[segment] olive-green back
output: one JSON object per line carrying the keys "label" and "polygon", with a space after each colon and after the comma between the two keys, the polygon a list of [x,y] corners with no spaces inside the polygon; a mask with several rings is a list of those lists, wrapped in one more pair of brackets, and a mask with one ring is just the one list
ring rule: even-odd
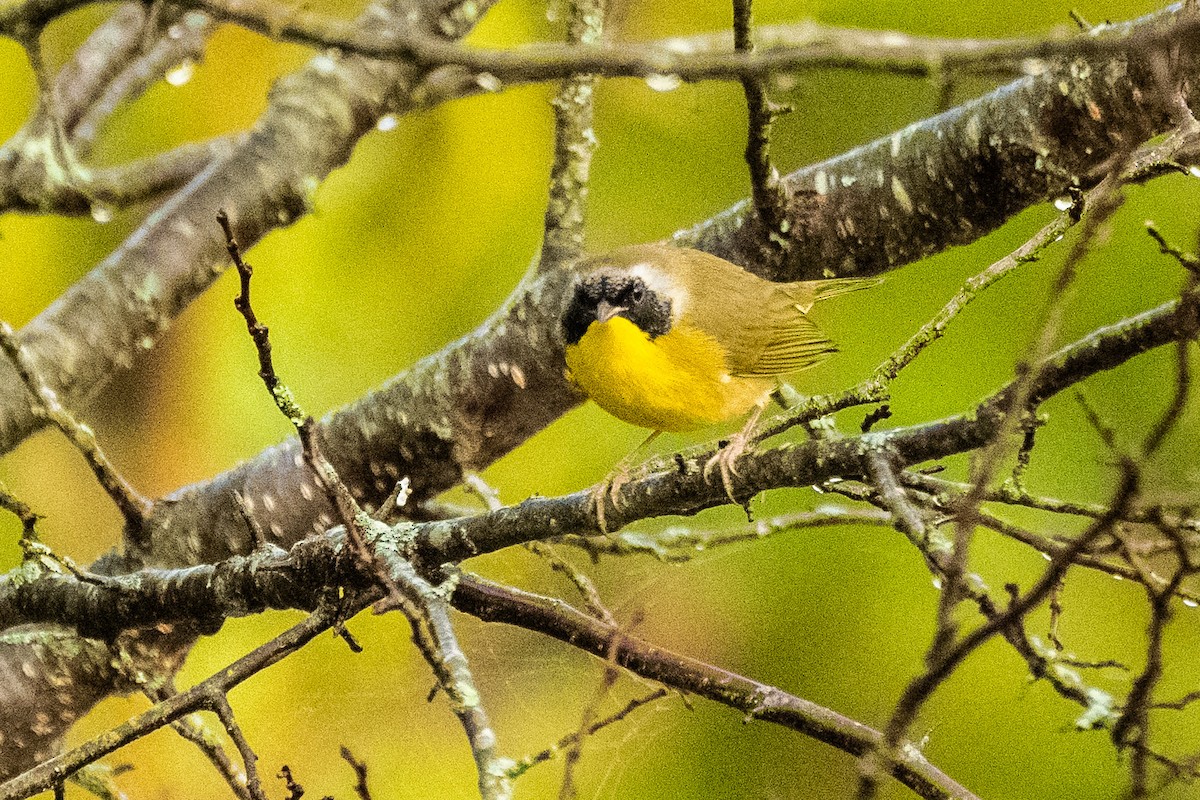
{"label": "olive-green back", "polygon": [[591,262],[619,268],[645,263],[664,271],[684,297],[674,299],[683,304],[682,323],[695,326],[714,338],[726,351],[731,374],[740,377],[773,377],[813,367],[838,350],[808,315],[815,303],[826,298],[876,285],[877,279],[842,279],[785,283],[769,282],[725,260],[701,251],[652,244],[623,247]]}
{"label": "olive-green back", "polygon": [[773,377],[811,368],[838,350],[811,318],[811,309],[819,300],[876,285],[876,280],[844,279],[773,284],[721,259],[696,251],[678,251],[677,263],[682,262],[678,272],[687,288],[689,299],[685,319],[717,339],[728,351],[731,374],[743,377]]}

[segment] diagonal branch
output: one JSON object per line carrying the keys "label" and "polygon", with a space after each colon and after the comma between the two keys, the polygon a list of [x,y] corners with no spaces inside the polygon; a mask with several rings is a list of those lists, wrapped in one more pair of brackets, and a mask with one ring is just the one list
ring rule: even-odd
{"label": "diagonal branch", "polygon": [[[316,588],[335,584],[341,533],[300,540],[287,552],[266,548],[215,563],[169,571],[149,570],[111,577],[102,583],[79,582],[75,577],[50,573],[31,583],[7,577],[0,582],[0,627],[51,620],[78,626],[87,635],[109,637],[122,628],[188,620],[211,621],[270,608],[314,608],[319,598]],[[966,413],[923,424],[843,438],[815,440],[745,455],[740,471],[741,493],[748,495],[775,488],[818,484],[831,478],[862,475],[864,451],[886,445],[895,468],[964,452],[990,442],[1002,421],[1013,387],[1011,383]],[[419,556],[419,562],[439,566],[514,545],[571,534],[599,532],[588,490],[556,498],[533,498],[518,505],[463,518],[398,525],[388,531]],[[1200,328],[1200,294],[1194,294],[1091,334],[1046,358],[1032,387],[1031,402],[1037,405],[1091,375],[1117,366],[1146,351],[1195,335]],[[728,502],[723,486],[707,484],[699,467],[706,457],[700,454],[681,470],[656,473],[622,485],[618,521],[621,525],[650,516],[694,514],[703,509]]]}
{"label": "diagonal branch", "polygon": [[303,646],[332,625],[335,616],[331,609],[315,614],[190,689],[163,700],[136,717],[112,730],[109,735],[95,739],[73,750],[45,761],[0,785],[0,798],[7,800],[29,796],[59,786],[65,777],[147,733],[170,724],[195,711],[213,706],[214,699]]}
{"label": "diagonal branch", "polygon": [[[211,218],[217,207],[225,207],[237,222],[236,236],[247,245],[304,215],[317,182],[347,161],[355,144],[385,111],[398,115],[412,108],[410,89],[418,83],[419,71],[410,65],[384,65],[354,56],[335,61],[324,55],[301,70],[276,82],[266,109],[251,133],[239,140],[235,151],[206,169],[152,215],[131,238],[19,332],[39,371],[53,378],[51,387],[69,408],[79,408],[117,372],[149,348],[179,313],[223,272],[225,253],[219,232],[195,225],[194,220]],[[0,452],[9,450],[39,426],[10,369],[0,365]],[[407,25],[374,9],[358,23],[373,28]],[[428,26],[434,29],[452,6],[430,1]],[[472,3],[478,14],[485,8]]]}
{"label": "diagonal branch", "polygon": [[[1023,207],[1095,181],[1120,142],[1148,135],[1147,122],[1168,125],[1169,114],[1150,105],[1159,95],[1145,63],[1117,61],[1085,70],[1056,70],[1017,82],[984,98],[786,178],[793,195],[790,260],[783,278],[878,272],[985,234]],[[454,485],[463,473],[484,468],[579,402],[577,394],[563,381],[558,325],[565,277],[545,274],[518,286],[506,307],[476,331],[346,407],[327,416],[319,425],[322,447],[357,497],[370,508],[382,502],[398,478],[410,476],[417,502]],[[228,554],[238,516],[229,499],[233,490],[251,497],[270,495],[276,510],[266,526],[284,544],[308,533],[324,509],[304,496],[304,484],[293,465],[299,450],[293,439],[226,474],[176,493],[151,524],[172,526],[154,544],[158,563],[177,564],[216,560]],[[692,244],[754,267],[760,232],[744,202],[692,231],[676,234],[677,244]],[[1129,80],[1110,81],[1098,75],[1118,68]],[[1181,70],[1196,70],[1196,61],[1180,58]]]}

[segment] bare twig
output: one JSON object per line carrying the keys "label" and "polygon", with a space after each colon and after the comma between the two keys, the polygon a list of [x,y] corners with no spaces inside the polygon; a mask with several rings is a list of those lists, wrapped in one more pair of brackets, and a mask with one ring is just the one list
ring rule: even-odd
{"label": "bare twig", "polygon": [[[791,223],[788,217],[789,193],[770,157],[770,140],[772,127],[776,118],[792,109],[769,100],[764,80],[760,77],[741,76],[741,83],[746,102],[748,117],[748,129],[745,159],[749,168],[754,208],[765,230],[761,249],[766,263],[775,266],[783,260],[788,249]],[[733,34],[735,51],[750,55],[755,50],[751,0],[733,0]]]}
{"label": "bare twig", "polygon": [[60,429],[67,438],[84,457],[99,483],[122,514],[126,523],[126,535],[136,542],[142,534],[144,522],[152,506],[151,502],[135,490],[114,467],[102,450],[91,428],[77,420],[72,413],[61,404],[56,394],[42,380],[11,326],[6,322],[0,321],[0,346],[16,369],[38,409]]}
{"label": "bare twig", "polygon": [[1146,232],[1159,246],[1160,252],[1173,258],[1185,269],[1200,276],[1200,257],[1193,253],[1182,250],[1169,243],[1153,222],[1147,220],[1146,227]]}
{"label": "bare twig", "polygon": [[[1171,402],[1144,443],[1145,452],[1149,455],[1157,450],[1183,415],[1191,389],[1192,378],[1189,354],[1189,340],[1181,339],[1176,345],[1176,374],[1175,389]],[[1190,273],[1186,289],[1194,290],[1200,281],[1200,257],[1192,253],[1183,251],[1169,244],[1153,223],[1147,222],[1146,231],[1158,244],[1161,252],[1172,257]],[[1195,339],[1197,333],[1193,330],[1191,339]]]}
{"label": "bare twig", "polygon": [[897,528],[922,549],[926,549],[925,541],[927,533],[925,520],[906,495],[904,489],[900,484],[885,445],[865,448],[863,459],[864,469],[867,477],[878,492],[885,508],[890,512]]}
{"label": "bare twig", "polygon": [[[1032,533],[1012,523],[998,518],[985,512],[980,512],[979,519],[980,524],[989,529],[1030,546],[1052,557],[1071,545],[1069,540],[1052,539]],[[1119,579],[1142,583],[1142,577],[1136,569],[1121,563],[1116,563],[1085,552],[1080,552],[1075,557],[1075,562],[1078,566],[1112,576]],[[1200,596],[1181,587],[1177,591],[1177,596],[1190,603],[1200,603]]]}
{"label": "bare twig", "polygon": [[510,768],[509,775],[514,780],[522,775],[531,768],[554,759],[574,745],[585,736],[592,736],[604,728],[622,721],[627,718],[635,711],[669,695],[670,691],[664,688],[660,688],[644,696],[630,700],[623,708],[605,718],[591,722],[584,731],[576,731],[566,735],[553,745],[521,759]]}
{"label": "bare twig", "polygon": [[1148,780],[1150,749],[1150,709],[1154,707],[1153,694],[1164,672],[1163,642],[1166,626],[1172,616],[1171,604],[1183,580],[1196,569],[1186,547],[1176,538],[1176,556],[1178,562],[1169,580],[1162,581],[1160,585],[1153,579],[1159,577],[1152,572],[1143,582],[1150,605],[1151,616],[1147,629],[1146,660],[1143,671],[1136,677],[1126,699],[1125,708],[1113,723],[1111,733],[1113,741],[1119,750],[1130,749],[1131,796],[1137,798],[1148,797],[1151,791]]}
{"label": "bare twig", "polygon": [[[587,732],[592,728],[598,714],[599,709],[612,690],[620,675],[616,660],[622,637],[613,637],[603,669],[602,679],[593,697],[584,708],[580,719],[580,723],[572,742],[568,746],[564,756],[563,777],[559,793],[559,800],[575,800],[577,793],[574,783],[575,770],[581,758]],[[610,614],[607,622],[614,622]]]}
{"label": "bare twig", "polygon": [[258,756],[249,743],[237,722],[233,711],[223,691],[212,691],[207,698],[208,708],[216,714],[241,755],[246,773],[246,788],[253,800],[267,800],[257,769]]}
{"label": "bare twig", "polygon": [[349,748],[344,745],[340,747],[340,755],[353,769],[356,777],[355,790],[356,794],[360,800],[372,800],[367,781],[368,773],[368,767],[365,761],[357,759]]}
{"label": "bare twig", "polygon": [[11,493],[5,484],[0,480],[0,508],[9,511],[21,521],[23,531],[22,537],[32,540],[37,540],[36,525],[39,518],[29,505]]}
{"label": "bare twig", "polygon": [[91,740],[67,752],[45,761],[0,785],[0,800],[14,800],[51,789],[68,775],[152,731],[174,722],[187,714],[206,708],[214,695],[221,695],[300,648],[332,625],[333,615],[332,610],[320,610],[275,638],[254,650],[190,689],[159,702],[143,713]]}
{"label": "bare twig", "polygon": [[247,774],[244,769],[239,769],[229,755],[216,739],[203,721],[188,715],[172,723],[172,727],[181,737],[195,745],[216,768],[235,796],[240,800],[253,800],[247,785]]}
{"label": "bare twig", "polygon": [[574,585],[583,601],[585,610],[597,618],[611,624],[616,624],[615,618],[603,602],[596,587],[590,578],[557,552],[553,545],[543,542],[531,542],[527,545],[531,552],[545,560],[553,570],[562,574]]}
{"label": "bare twig", "polygon": [[280,767],[280,771],[276,776],[283,780],[288,793],[287,800],[300,800],[306,792],[304,786],[295,780],[291,768],[285,764]]}
{"label": "bare twig", "polygon": [[[1097,518],[1108,512],[1107,507],[1101,504],[1072,502],[1052,497],[1029,494],[1008,484],[987,490],[983,497],[986,502],[994,502],[1042,511],[1048,513],[1093,518]],[[935,496],[941,506],[948,506],[953,502],[953,498],[969,490],[968,484],[910,471],[902,474],[901,478],[905,485],[918,488]],[[1147,509],[1134,506],[1119,521],[1140,523],[1153,522],[1157,513],[1153,514]],[[1181,528],[1200,531],[1200,520],[1188,518],[1182,509],[1176,511],[1176,525]]]}
{"label": "bare twig", "polygon": [[163,73],[172,68],[193,66],[202,58],[208,38],[215,26],[208,16],[198,11],[181,11],[171,5],[159,19],[148,19],[145,25],[146,37],[134,58],[125,63],[107,83],[102,93],[80,113],[69,129],[71,143],[81,155],[86,155],[110,117],[120,106],[136,99],[162,79]]}
{"label": "bare twig", "polygon": [[[389,607],[400,609],[409,620],[415,644],[435,673],[465,731],[476,762],[482,800],[508,800],[512,791],[506,775],[508,760],[498,757],[496,739],[465,657],[450,622],[447,596],[455,580],[452,575],[443,586],[434,586],[418,572],[407,556],[404,526],[398,526],[399,538],[385,525],[366,515],[331,463],[324,456],[317,441],[314,421],[297,403],[288,387],[279,380],[273,365],[268,328],[258,321],[250,300],[250,284],[254,269],[243,261],[227,215],[219,211],[217,219],[224,230],[228,251],[240,275],[240,291],[234,305],[244,318],[258,355],[260,376],[280,411],[293,423],[302,442],[305,461],[320,480],[331,503],[339,512],[351,551],[365,571],[373,573],[388,594]],[[379,547],[388,538],[386,551]]]}

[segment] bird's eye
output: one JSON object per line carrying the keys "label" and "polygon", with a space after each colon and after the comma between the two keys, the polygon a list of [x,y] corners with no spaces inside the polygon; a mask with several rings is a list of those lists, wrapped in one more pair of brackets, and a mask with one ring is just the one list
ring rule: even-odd
{"label": "bird's eye", "polygon": [[644,293],[644,288],[640,283],[636,283],[630,288],[629,293],[630,301],[635,304],[639,303],[643,299]]}

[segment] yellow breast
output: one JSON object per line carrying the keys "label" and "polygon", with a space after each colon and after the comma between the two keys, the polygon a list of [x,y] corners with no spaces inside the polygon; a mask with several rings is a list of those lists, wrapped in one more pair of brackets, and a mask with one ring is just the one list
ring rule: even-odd
{"label": "yellow breast", "polygon": [[693,327],[678,323],[667,333],[652,339],[626,318],[615,317],[605,322],[593,322],[577,344],[566,347],[565,356],[572,380],[605,411],[629,423],[660,431],[683,431],[721,422],[742,415],[764,398],[774,384],[768,379],[737,378],[728,374],[724,354],[714,338]]}

